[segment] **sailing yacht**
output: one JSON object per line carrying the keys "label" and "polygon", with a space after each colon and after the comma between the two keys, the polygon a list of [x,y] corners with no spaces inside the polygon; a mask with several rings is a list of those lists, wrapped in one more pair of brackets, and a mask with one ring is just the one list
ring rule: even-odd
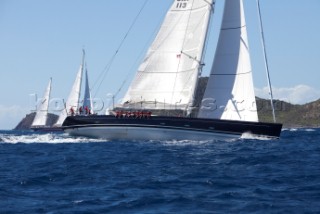
{"label": "sailing yacht", "polygon": [[69,114],[73,114],[78,110],[80,101],[81,85],[83,73],[84,57],[84,51],[83,53],[82,62],[76,76],[76,78],[73,85],[68,98],[65,104],[64,108],[60,113],[59,117],[57,121],[54,125],[56,127],[61,127],[64,121]]}
{"label": "sailing yacht", "polygon": [[[64,121],[67,117],[69,115],[89,115],[93,113],[93,105],[91,97],[90,89],[89,84],[88,73],[87,68],[85,68],[85,52],[83,49],[83,53],[82,62],[79,69],[75,80],[66,103],[65,104],[65,108],[62,110],[56,123],[54,126],[57,127],[61,127]],[[85,70],[85,87],[84,96],[82,102],[82,106],[81,104],[80,97],[81,93],[82,79],[84,71]]]}
{"label": "sailing yacht", "polygon": [[204,140],[238,138],[245,134],[275,138],[280,136],[282,124],[258,122],[258,117],[253,84],[249,48],[243,4],[242,0],[225,0],[224,10],[219,38],[212,68],[201,106],[194,106],[197,85],[204,62],[204,51],[211,17],[214,12],[215,0],[175,0],[167,13],[160,29],[138,70],[136,75],[121,103],[117,106],[115,115],[95,115],[88,117],[71,116],[66,118],[62,126],[65,132],[72,134],[110,139],[163,140]]}
{"label": "sailing yacht", "polygon": [[42,129],[48,127],[47,124],[48,113],[49,103],[51,91],[52,78],[51,77],[47,86],[43,97],[41,100],[41,101],[38,106],[35,117],[31,125],[31,129],[35,130]]}
{"label": "sailing yacht", "polygon": [[50,78],[50,80],[46,89],[44,95],[39,104],[37,110],[35,117],[31,125],[30,129],[34,131],[45,132],[60,132],[64,131],[60,128],[62,127],[53,127],[48,120],[48,114],[50,98],[52,81],[52,78]]}
{"label": "sailing yacht", "polygon": [[[50,81],[45,92],[45,94],[42,100],[44,100],[40,104],[34,120],[32,124],[31,129],[35,131],[43,131],[47,132],[58,131],[63,131],[62,126],[61,128],[63,122],[67,116],[72,114],[71,111],[73,111],[73,114],[79,114],[78,110],[81,103],[80,98],[81,91],[82,79],[84,68],[85,51],[83,52],[82,62],[78,71],[73,85],[66,103],[65,104],[64,108],[60,113],[58,118],[55,124],[51,126],[46,125],[50,97],[51,85],[52,80],[50,78]],[[87,109],[87,112],[93,113],[92,101],[90,92],[88,76],[88,72],[86,69],[85,82],[85,90],[83,99],[83,103],[81,107],[83,110]],[[85,113],[82,115],[86,115]]]}

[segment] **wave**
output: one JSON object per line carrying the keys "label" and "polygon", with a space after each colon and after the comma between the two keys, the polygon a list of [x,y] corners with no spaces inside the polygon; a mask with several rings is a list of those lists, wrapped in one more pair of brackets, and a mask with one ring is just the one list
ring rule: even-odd
{"label": "wave", "polygon": [[304,130],[307,132],[313,132],[317,130],[310,128],[309,128]]}
{"label": "wave", "polygon": [[[0,133],[0,143],[12,143],[10,144],[23,143],[29,144],[34,143],[51,143],[55,144],[62,143],[78,143],[105,142],[109,142],[110,140],[99,138],[101,139],[94,138],[90,138],[77,136],[77,137],[69,135],[65,133],[56,134],[58,133],[49,133],[37,134],[28,132],[30,133]],[[129,142],[148,143],[159,143],[163,145],[172,146],[179,146],[202,145],[220,142],[233,142],[239,139],[233,139],[219,140],[215,139],[209,140],[176,140],[172,139],[173,140],[150,140],[138,141],[132,140]]]}
{"label": "wave", "polygon": [[106,142],[106,140],[102,139],[95,139],[83,137],[76,137],[68,136],[70,135],[64,133],[62,134],[58,134],[49,133],[45,134],[28,134],[24,135],[14,134],[0,134],[0,143],[9,143],[13,144],[20,143],[27,143],[25,144],[34,143],[51,143],[55,144],[62,143],[79,143],[100,142]]}
{"label": "wave", "polygon": [[[213,140],[205,140],[201,141],[191,140],[167,140],[163,141],[158,141],[162,143],[161,144],[170,146],[174,145],[172,146],[179,146],[196,145],[201,145],[216,142]],[[152,142],[154,141],[150,141],[148,142]]]}
{"label": "wave", "polygon": [[235,138],[233,139],[219,139],[201,140],[178,140],[174,139],[170,140],[147,140],[142,142],[147,144],[152,143],[158,143],[164,146],[183,146],[181,147],[188,146],[210,145],[212,144],[223,143],[227,142],[227,143],[231,142],[236,142],[240,139],[239,138]]}
{"label": "wave", "polygon": [[317,131],[319,128],[283,128],[282,131],[296,132],[300,131],[311,132]]}

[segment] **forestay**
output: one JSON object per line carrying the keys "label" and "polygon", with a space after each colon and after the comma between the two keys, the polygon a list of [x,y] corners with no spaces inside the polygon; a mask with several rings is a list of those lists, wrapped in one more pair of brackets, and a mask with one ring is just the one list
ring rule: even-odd
{"label": "forestay", "polygon": [[123,100],[123,106],[135,109],[141,108],[156,109],[172,109],[176,108],[185,110],[192,105],[194,98],[194,93],[198,77],[202,64],[202,57],[211,13],[213,5],[213,0],[175,0],[167,14],[161,27],[154,41],[150,47],[136,75]]}
{"label": "forestay", "polygon": [[199,117],[206,118],[251,121],[258,121],[257,111],[253,84],[248,42],[247,35],[246,25],[242,0],[225,0],[225,5],[221,29],[212,69],[204,96],[201,108],[199,113]]}

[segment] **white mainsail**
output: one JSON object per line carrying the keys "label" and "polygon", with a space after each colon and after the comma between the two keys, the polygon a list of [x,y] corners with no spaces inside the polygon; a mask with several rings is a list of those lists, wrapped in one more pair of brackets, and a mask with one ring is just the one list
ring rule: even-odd
{"label": "white mainsail", "polygon": [[123,100],[123,106],[133,108],[164,109],[181,109],[185,110],[193,104],[195,88],[202,65],[202,58],[209,22],[214,0],[175,0],[169,11],[167,13],[163,23],[154,41],[148,51],[143,62],[140,66],[133,82],[132,83]]}
{"label": "white mainsail", "polygon": [[83,104],[83,109],[89,108],[90,112],[93,113],[93,106],[91,96],[90,90],[88,76],[88,72],[86,68],[85,77],[85,85],[86,83],[85,88]]}
{"label": "white mainsail", "polygon": [[83,67],[84,55],[83,57],[82,64],[81,64],[75,80],[66,103],[65,104],[65,108],[62,110],[56,123],[54,126],[62,126],[63,123],[66,117],[71,113],[70,110],[73,109],[75,113],[78,110],[80,98],[81,88],[81,84],[83,72]]}
{"label": "white mainsail", "polygon": [[48,114],[49,102],[50,98],[51,88],[52,79],[50,78],[48,85],[46,89],[43,97],[40,101],[35,117],[31,126],[31,127],[35,127],[46,126]]}
{"label": "white mainsail", "polygon": [[254,121],[258,121],[257,111],[253,84],[250,58],[245,18],[243,4],[242,0],[225,0],[225,5],[221,29],[212,69],[199,113],[198,117],[205,118],[226,119],[231,120]]}

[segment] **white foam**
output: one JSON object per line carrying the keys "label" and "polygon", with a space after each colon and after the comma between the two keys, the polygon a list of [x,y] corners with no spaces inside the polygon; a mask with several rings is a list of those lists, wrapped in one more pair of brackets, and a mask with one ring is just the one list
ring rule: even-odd
{"label": "white foam", "polygon": [[233,142],[239,139],[233,139],[219,140],[215,139],[209,140],[176,140],[172,139],[174,140],[158,140],[160,141],[153,140],[144,141],[147,143],[159,143],[165,146],[196,146],[210,144],[221,142]]}
{"label": "white foam", "polygon": [[79,143],[100,142],[104,142],[107,140],[97,139],[93,139],[82,137],[73,137],[66,134],[55,134],[50,133],[46,134],[31,134],[25,135],[5,134],[0,134],[0,136],[1,142],[8,143],[16,144],[17,143],[27,143],[25,144],[32,143],[52,143],[56,144],[61,143]]}
{"label": "white foam", "polygon": [[78,204],[83,202],[85,200],[77,200],[73,201],[74,204]]}
{"label": "white foam", "polygon": [[317,131],[317,128],[283,128],[282,131],[287,131],[294,132],[301,131],[312,132]]}
{"label": "white foam", "polygon": [[190,145],[197,145],[206,144],[212,142],[211,140],[196,141],[194,140],[167,140],[165,141],[161,141],[163,144],[168,145],[183,145],[181,146]]}
{"label": "white foam", "polygon": [[257,140],[272,140],[272,138],[262,136],[258,136],[248,132],[244,132],[246,133],[243,133],[241,137],[240,138],[240,139],[244,139]]}
{"label": "white foam", "polygon": [[304,130],[307,132],[313,132],[317,130],[309,128]]}

